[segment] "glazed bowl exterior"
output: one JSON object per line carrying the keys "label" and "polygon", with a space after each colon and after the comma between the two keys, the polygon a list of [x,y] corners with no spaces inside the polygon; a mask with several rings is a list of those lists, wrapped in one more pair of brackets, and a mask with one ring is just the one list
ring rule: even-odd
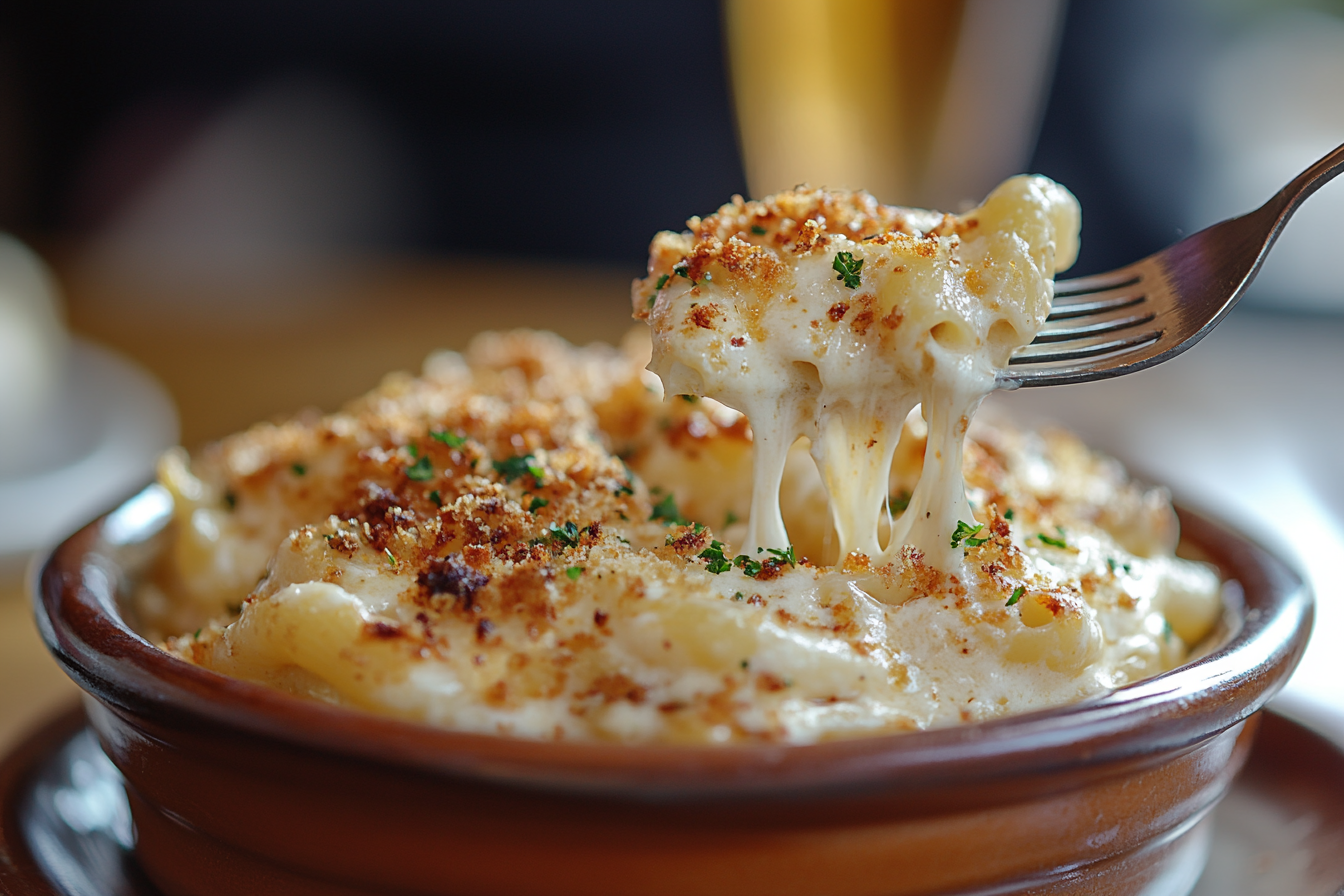
{"label": "glazed bowl exterior", "polygon": [[146,642],[123,621],[117,602],[161,549],[168,516],[164,496],[153,486],[56,548],[34,583],[37,622],[52,652],[85,691],[89,720],[126,781],[137,829],[137,857],[167,894],[430,894],[634,896],[805,896],[915,896],[919,894],[1181,894],[1193,886],[1206,856],[1208,813],[1226,791],[1248,752],[1260,709],[1285,680],[1304,650],[1312,618],[1311,597],[1300,576],[1254,543],[1196,514],[1181,512],[1185,543],[1221,569],[1229,632],[1219,647],[1176,670],[1079,704],[953,728],[801,745],[678,747],[542,742],[445,731],[312,702],[184,663]]}

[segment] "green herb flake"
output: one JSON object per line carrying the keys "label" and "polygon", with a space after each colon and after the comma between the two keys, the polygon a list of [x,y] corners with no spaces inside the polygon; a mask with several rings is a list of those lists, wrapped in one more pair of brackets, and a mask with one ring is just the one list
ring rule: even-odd
{"label": "green herb flake", "polygon": [[672,275],[665,273],[660,276],[655,285],[655,290],[662,290]]}
{"label": "green herb flake", "polygon": [[1011,606],[1017,603],[1024,593],[1024,587],[1019,585],[1015,589],[1006,603],[1006,606]]}
{"label": "green herb flake", "polygon": [[673,268],[673,274],[684,278],[691,281],[692,285],[697,285],[695,280],[690,277],[688,265],[684,263]]}
{"label": "green herb flake", "polygon": [[1114,558],[1108,557],[1107,556],[1106,561],[1109,571],[1113,574],[1115,573],[1117,568],[1117,564]]}
{"label": "green herb flake", "polygon": [[745,659],[740,660],[740,667],[744,670],[749,669],[749,660]]}
{"label": "green herb flake", "polygon": [[552,543],[563,547],[572,548],[577,547],[582,531],[573,521],[567,521],[562,525],[553,524],[548,527],[547,536]]}
{"label": "green herb flake", "polygon": [[1004,513],[1003,516],[1005,520],[1012,521],[1014,517],[1014,512],[1012,508],[1008,508]]}
{"label": "green herb flake", "polygon": [[766,549],[766,552],[772,555],[780,561],[786,562],[793,567],[797,567],[797,561],[794,547],[791,543],[786,549],[773,549],[775,548]]}
{"label": "green herb flake", "polygon": [[230,510],[236,509],[237,504],[237,497],[235,493],[231,491],[229,491],[224,494],[223,498],[225,503]]}
{"label": "green herb flake", "polygon": [[752,225],[750,229],[752,234],[759,236],[767,235],[768,231],[767,228],[757,225]]}
{"label": "green herb flake", "polygon": [[653,507],[651,515],[649,519],[661,521],[668,525],[688,525],[687,521],[681,517],[673,495],[669,493]]}
{"label": "green herb flake", "polygon": [[860,273],[863,266],[863,260],[854,258],[853,254],[846,251],[838,252],[833,262],[833,268],[838,274],[836,279],[844,282],[845,286],[851,289],[857,289],[861,284],[861,277]]}
{"label": "green herb flake", "polygon": [[909,491],[903,490],[898,493],[889,497],[889,506],[891,510],[897,513],[903,513],[908,507],[912,496]]}
{"label": "green herb flake", "polygon": [[1168,621],[1164,619],[1163,622],[1163,638],[1166,640],[1170,640],[1174,635],[1174,630]]}
{"label": "green herb flake", "polygon": [[736,601],[740,601],[744,600],[744,596],[743,592],[738,591],[733,595],[732,600]]}
{"label": "green herb flake", "polygon": [[494,470],[502,476],[506,482],[511,482],[526,474],[531,475],[539,488],[545,476],[545,470],[537,464],[534,457],[530,454],[526,454],[492,462]]}
{"label": "green herb flake", "polygon": [[394,568],[398,565],[397,559],[388,548],[384,548],[384,553],[390,566]]}
{"label": "green herb flake", "polygon": [[466,436],[455,434],[445,430],[430,431],[429,436],[451,448],[461,448],[468,440]]}
{"label": "green herb flake", "polygon": [[535,513],[540,509],[548,506],[549,501],[546,499],[534,496],[531,500],[528,508],[529,512]]}
{"label": "green herb flake", "polygon": [[1067,548],[1067,544],[1065,540],[1061,538],[1057,538],[1049,536],[1043,533],[1038,533],[1036,537],[1045,544],[1060,548]]}
{"label": "green herb flake", "polygon": [[734,511],[730,510],[726,511],[724,526],[726,528],[733,525],[739,521],[740,519]]}
{"label": "green herb flake", "polygon": [[577,581],[583,573],[585,568],[581,566],[573,566],[566,569],[565,572],[566,576],[572,581]]}
{"label": "green herb flake", "polygon": [[428,456],[422,456],[413,464],[404,469],[408,478],[415,481],[427,481],[433,478],[434,471]]}
{"label": "green herb flake", "polygon": [[202,628],[198,628],[193,635],[194,640],[199,640],[201,634],[203,630]]}
{"label": "green herb flake", "polygon": [[438,507],[442,507],[442,498],[439,490],[436,489],[431,491],[428,497],[430,501]]}
{"label": "green herb flake", "polygon": [[297,476],[304,476],[307,471],[306,465],[296,462],[291,465],[292,472]]}
{"label": "green herb flake", "polygon": [[741,569],[746,576],[754,578],[759,574],[762,568],[762,563],[744,554],[735,557],[731,563]]}
{"label": "green herb flake", "polygon": [[699,396],[687,394],[683,394],[679,396],[684,402],[690,403],[695,403],[699,401]]}
{"label": "green herb flake", "polygon": [[717,575],[730,570],[733,563],[724,555],[724,544],[714,539],[710,546],[701,552],[698,557],[707,560],[707,570],[711,573]]}
{"label": "green herb flake", "polygon": [[984,538],[976,539],[970,537],[977,535],[983,528],[983,523],[972,526],[963,521],[958,521],[957,526],[951,537],[950,546],[955,548],[961,545],[964,540],[968,546],[976,546],[983,543],[988,539]]}

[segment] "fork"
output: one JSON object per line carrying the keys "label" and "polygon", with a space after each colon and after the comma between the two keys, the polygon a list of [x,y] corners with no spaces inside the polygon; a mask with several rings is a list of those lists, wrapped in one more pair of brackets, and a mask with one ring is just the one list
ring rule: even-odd
{"label": "fork", "polygon": [[1034,341],[1012,355],[1007,369],[999,373],[996,384],[1003,389],[1089,382],[1135,372],[1173,358],[1205,337],[1229,312],[1250,285],[1285,224],[1305,199],[1344,170],[1343,144],[1296,177],[1261,207],[1244,215],[1219,222],[1141,260],[1109,272],[1057,282],[1051,311]]}

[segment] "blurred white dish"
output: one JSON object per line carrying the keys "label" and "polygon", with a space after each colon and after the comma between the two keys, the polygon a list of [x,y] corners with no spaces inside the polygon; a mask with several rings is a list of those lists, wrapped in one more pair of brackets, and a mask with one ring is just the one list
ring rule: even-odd
{"label": "blurred white dish", "polygon": [[75,338],[70,344],[60,388],[41,414],[27,424],[35,428],[30,434],[41,450],[32,453],[24,469],[0,477],[0,564],[18,561],[29,552],[57,542],[92,517],[142,485],[152,476],[158,454],[178,441],[177,413],[168,394],[146,371],[107,349]]}

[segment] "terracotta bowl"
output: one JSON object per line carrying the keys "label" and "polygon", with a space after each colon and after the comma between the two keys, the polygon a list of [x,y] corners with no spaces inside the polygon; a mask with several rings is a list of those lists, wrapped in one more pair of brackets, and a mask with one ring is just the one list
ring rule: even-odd
{"label": "terracotta bowl", "polygon": [[118,613],[118,597],[160,549],[167,518],[164,495],[152,487],[60,545],[42,569],[36,587],[37,620],[50,649],[87,693],[89,720],[126,780],[138,833],[137,854],[149,876],[168,894],[581,894],[589,896],[996,894],[1179,894],[1188,892],[1203,866],[1208,839],[1206,819],[1246,757],[1260,708],[1283,683],[1305,648],[1312,616],[1311,598],[1300,577],[1260,547],[1198,515],[1182,513],[1186,545],[1222,568],[1229,631],[1220,647],[1174,671],[1080,704],[952,729],[797,746],[671,747],[545,743],[438,730],[307,701],[180,662],[134,634]]}

